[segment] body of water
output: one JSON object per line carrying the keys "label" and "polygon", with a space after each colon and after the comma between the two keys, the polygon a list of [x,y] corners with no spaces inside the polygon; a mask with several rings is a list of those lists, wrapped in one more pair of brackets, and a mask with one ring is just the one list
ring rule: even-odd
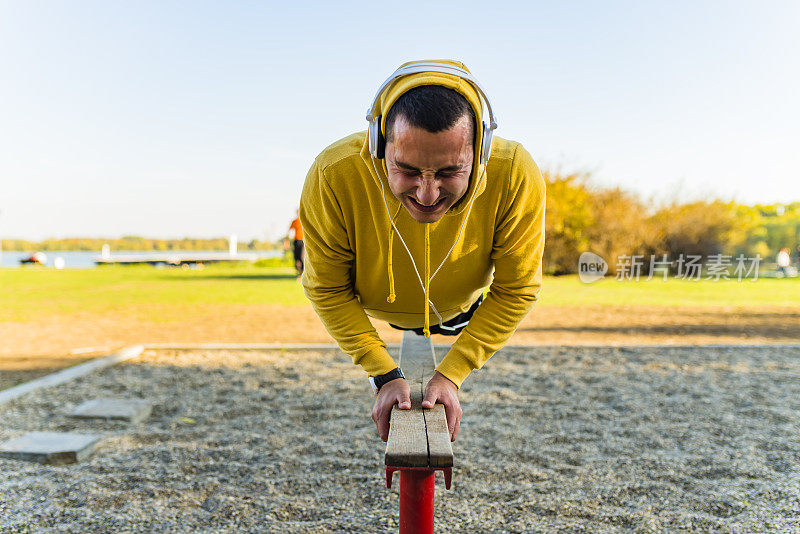
{"label": "body of water", "polygon": [[[46,257],[45,267],[53,267],[56,258],[63,258],[65,268],[94,268],[96,265],[94,260],[101,255],[99,251],[54,251],[45,253]],[[20,260],[30,257],[31,252],[3,251],[0,258],[0,268],[21,267]],[[193,254],[192,251],[116,251],[112,253],[114,257],[129,255],[144,255],[168,258],[182,253]],[[282,256],[285,252],[278,250],[254,252],[261,258],[272,258]],[[253,251],[239,251],[242,253],[253,254]],[[198,256],[204,252],[197,252]]]}

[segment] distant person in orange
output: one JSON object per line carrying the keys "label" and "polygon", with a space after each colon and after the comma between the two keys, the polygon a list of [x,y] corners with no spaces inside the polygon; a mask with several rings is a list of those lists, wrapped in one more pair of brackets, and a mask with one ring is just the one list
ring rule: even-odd
{"label": "distant person in orange", "polygon": [[289,236],[293,241],[293,252],[295,265],[298,275],[302,275],[304,268],[304,262],[303,257],[304,253],[303,232],[301,223],[299,217],[299,210],[297,210],[295,219],[292,222],[289,228]]}

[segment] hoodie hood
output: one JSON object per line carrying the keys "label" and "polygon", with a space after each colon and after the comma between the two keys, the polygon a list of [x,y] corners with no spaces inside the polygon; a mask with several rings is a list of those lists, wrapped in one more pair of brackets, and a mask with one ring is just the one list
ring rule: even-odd
{"label": "hoodie hood", "polygon": [[[485,181],[480,179],[483,168],[480,164],[480,150],[483,133],[483,106],[481,98],[471,83],[455,75],[435,72],[425,72],[404,76],[396,80],[384,90],[376,105],[376,115],[381,115],[381,131],[386,132],[386,119],[388,112],[400,96],[414,88],[425,85],[439,85],[455,90],[465,97],[472,109],[476,120],[476,128],[473,146],[473,164],[468,188],[463,197],[446,212],[445,216],[452,216],[463,212],[466,208],[472,195],[478,196],[485,190]],[[383,184],[388,189],[387,171],[384,159],[379,161],[378,167],[381,176],[376,176],[371,160],[368,136],[365,136],[365,142],[360,155],[366,162],[371,174],[379,187]],[[469,71],[463,63],[450,60],[435,60],[435,62],[452,65]],[[391,192],[387,192],[387,200],[394,210],[400,204]],[[401,67],[421,62],[419,61],[406,62]]]}

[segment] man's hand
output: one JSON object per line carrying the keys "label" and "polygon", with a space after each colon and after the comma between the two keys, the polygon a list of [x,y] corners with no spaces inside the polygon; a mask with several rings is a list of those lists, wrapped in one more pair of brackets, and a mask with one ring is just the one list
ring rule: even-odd
{"label": "man's hand", "polygon": [[429,409],[433,407],[436,402],[444,404],[448,428],[450,435],[451,441],[455,441],[460,427],[460,420],[463,414],[458,397],[458,389],[455,384],[448,379],[443,375],[436,371],[426,386],[424,396],[421,407]]}
{"label": "man's hand", "polygon": [[396,404],[402,409],[411,409],[410,392],[410,388],[404,378],[397,378],[386,383],[380,389],[377,398],[373,407],[371,416],[376,425],[378,433],[385,443],[388,439],[390,418],[392,407]]}

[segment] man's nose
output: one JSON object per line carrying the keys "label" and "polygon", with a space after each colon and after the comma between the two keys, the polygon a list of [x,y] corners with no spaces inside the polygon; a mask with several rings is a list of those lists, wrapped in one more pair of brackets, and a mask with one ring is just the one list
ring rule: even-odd
{"label": "man's nose", "polygon": [[416,193],[416,200],[423,205],[432,205],[438,200],[439,194],[439,185],[438,181],[434,175],[423,175],[420,179],[420,183],[417,188]]}

